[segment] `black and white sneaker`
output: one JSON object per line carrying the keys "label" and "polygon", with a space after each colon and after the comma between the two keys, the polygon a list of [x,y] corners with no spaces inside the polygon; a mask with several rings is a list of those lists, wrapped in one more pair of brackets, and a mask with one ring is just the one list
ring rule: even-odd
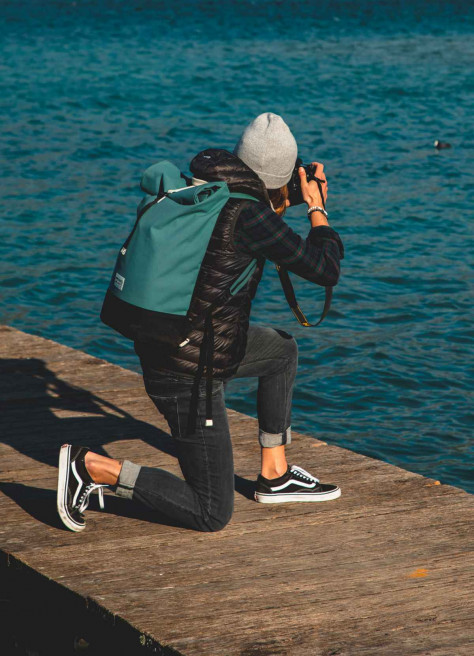
{"label": "black and white sneaker", "polygon": [[267,479],[260,475],[257,477],[257,485],[255,493],[255,500],[261,503],[309,502],[315,502],[331,500],[338,498],[341,494],[341,490],[337,485],[320,483],[318,478],[313,476],[303,469],[293,464],[282,477],[275,479]]}
{"label": "black and white sneaker", "polygon": [[104,506],[104,499],[103,490],[108,485],[97,484],[93,481],[86,469],[84,458],[89,449],[85,447],[81,447],[65,444],[60,448],[57,499],[57,506],[60,518],[68,529],[78,532],[85,528],[85,521],[82,513],[88,508],[90,495],[93,491],[97,491],[99,496],[99,504],[102,510]]}

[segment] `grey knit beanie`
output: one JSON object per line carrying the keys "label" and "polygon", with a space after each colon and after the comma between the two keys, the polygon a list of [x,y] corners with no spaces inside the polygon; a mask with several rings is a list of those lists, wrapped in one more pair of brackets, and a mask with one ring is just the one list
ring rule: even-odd
{"label": "grey knit beanie", "polygon": [[268,112],[260,115],[249,124],[245,129],[233,152],[238,157],[261,178],[267,189],[274,189],[282,187],[290,180],[297,156],[297,144],[289,128],[280,116]]}

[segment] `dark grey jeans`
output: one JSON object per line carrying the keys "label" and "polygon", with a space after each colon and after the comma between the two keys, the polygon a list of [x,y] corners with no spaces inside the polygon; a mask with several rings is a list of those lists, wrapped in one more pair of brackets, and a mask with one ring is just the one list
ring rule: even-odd
{"label": "dark grey jeans", "polygon": [[[116,488],[118,496],[131,498],[187,527],[203,531],[215,531],[223,528],[232,517],[234,497],[234,474],[232,448],[224,397],[225,381],[219,380],[213,381],[213,426],[205,426],[205,380],[201,381],[196,429],[191,435],[186,433],[187,419],[193,383],[193,378],[152,369],[142,360],[142,366],[146,390],[158,409],[164,416],[177,443],[178,458],[185,481],[163,469],[140,466],[125,459]],[[266,327],[250,326],[245,356],[233,378],[258,377],[257,410],[259,425],[259,441],[262,447],[274,447],[291,442],[291,407],[293,387],[297,368],[297,345],[294,339],[285,332]]]}

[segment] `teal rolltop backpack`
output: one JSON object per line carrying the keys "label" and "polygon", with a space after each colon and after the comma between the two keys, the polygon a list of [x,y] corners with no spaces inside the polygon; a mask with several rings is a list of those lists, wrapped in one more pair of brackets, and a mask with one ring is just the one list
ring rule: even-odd
{"label": "teal rolltop backpack", "polygon": [[[246,194],[230,193],[226,182],[214,182],[193,186],[186,186],[186,180],[171,162],[161,162],[149,168],[142,177],[141,188],[147,195],[139,205],[135,225],[119,253],[101,313],[102,321],[130,339],[141,341],[157,340],[177,346],[184,342],[191,327],[188,317],[188,311],[202,262],[218,217],[229,198],[256,199]],[[255,259],[230,290],[225,290],[222,296],[236,294],[246,283],[255,269],[256,263]]]}
{"label": "teal rolltop backpack", "polygon": [[[147,194],[138,207],[135,225],[119,252],[101,312],[101,318],[104,323],[131,340],[164,342],[176,347],[183,346],[192,327],[188,313],[199,272],[213,231],[220,213],[229,198],[258,200],[249,195],[231,192],[225,182],[213,182],[187,187],[188,181],[172,163],[165,161],[152,166],[142,175],[141,188]],[[213,353],[212,305],[206,311],[203,343],[196,378],[198,384],[206,366],[209,391],[212,387]],[[228,290],[224,290],[219,302],[235,294],[246,285],[256,268],[257,260],[253,260]],[[212,410],[209,392],[206,425],[212,425]]]}

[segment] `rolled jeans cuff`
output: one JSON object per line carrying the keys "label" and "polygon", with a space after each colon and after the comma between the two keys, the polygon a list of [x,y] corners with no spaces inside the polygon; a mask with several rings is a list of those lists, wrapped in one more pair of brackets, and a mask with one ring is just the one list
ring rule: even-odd
{"label": "rolled jeans cuff", "polygon": [[269,433],[260,429],[259,432],[259,442],[261,447],[270,448],[290,444],[291,442],[291,427],[289,427],[282,433]]}
{"label": "rolled jeans cuff", "polygon": [[124,498],[131,499],[133,495],[133,492],[137,478],[140,472],[141,466],[127,460],[124,460],[118,479],[115,491],[117,495]]}

